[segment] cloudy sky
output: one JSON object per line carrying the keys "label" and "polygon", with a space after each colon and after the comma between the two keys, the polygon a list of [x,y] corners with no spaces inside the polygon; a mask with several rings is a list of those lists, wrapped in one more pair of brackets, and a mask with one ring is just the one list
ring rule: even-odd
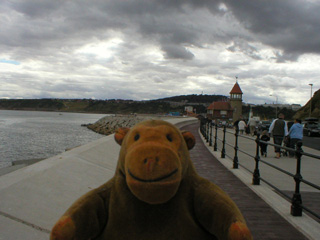
{"label": "cloudy sky", "polygon": [[1,0],[0,11],[0,98],[82,98],[111,99],[115,98],[139,100],[154,99],[178,95],[195,94],[220,94],[228,96],[236,80],[236,76],[243,92],[243,102],[257,104],[274,102],[304,105],[310,98],[311,88],[308,84],[313,83],[313,93],[320,88],[320,0],[224,0],[82,0]]}

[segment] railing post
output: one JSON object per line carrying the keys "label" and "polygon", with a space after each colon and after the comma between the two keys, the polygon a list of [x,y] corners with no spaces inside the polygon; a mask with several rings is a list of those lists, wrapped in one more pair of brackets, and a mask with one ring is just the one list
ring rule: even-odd
{"label": "railing post", "polygon": [[296,153],[297,165],[296,169],[296,173],[294,177],[295,183],[296,181],[295,192],[292,198],[291,213],[291,215],[296,216],[302,216],[302,200],[300,192],[300,185],[302,178],[300,171],[301,173],[301,165],[302,147],[302,143],[303,142],[299,141],[296,146],[297,146]]}
{"label": "railing post", "polygon": [[203,136],[206,140],[207,137],[206,134],[206,128],[207,124],[206,126],[206,120],[204,120],[203,125]]}
{"label": "railing post", "polygon": [[235,148],[234,146],[235,153],[233,161],[233,167],[234,169],[238,169],[238,138],[239,130],[240,129],[236,128],[235,135]]}
{"label": "railing post", "polygon": [[215,138],[214,147],[214,151],[217,151],[217,134],[218,126],[216,122],[215,127]]}
{"label": "railing post", "polygon": [[212,119],[209,124],[210,126],[209,140],[209,146],[212,146]]}
{"label": "railing post", "polygon": [[222,143],[223,143],[221,154],[221,158],[225,158],[225,145],[226,139],[225,141],[226,133],[226,125],[224,125],[223,128],[223,139]]}
{"label": "railing post", "polygon": [[204,134],[203,129],[203,120],[200,120],[200,131],[203,137]]}
{"label": "railing post", "polygon": [[210,128],[209,123],[209,119],[207,119],[206,126],[207,126],[206,130],[206,134],[207,138],[206,136],[206,142],[209,142],[209,130]]}
{"label": "railing post", "polygon": [[256,149],[255,164],[256,162],[255,167],[255,169],[253,175],[253,185],[260,185],[260,177],[259,164],[260,158],[259,154],[260,140],[260,135],[258,132],[257,137],[255,141],[256,143]]}

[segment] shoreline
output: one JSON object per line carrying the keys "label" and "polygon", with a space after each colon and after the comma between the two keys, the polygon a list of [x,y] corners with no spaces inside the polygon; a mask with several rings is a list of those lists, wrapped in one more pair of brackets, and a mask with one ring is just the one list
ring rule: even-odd
{"label": "shoreline", "polygon": [[[97,133],[104,135],[109,135],[114,133],[118,128],[122,127],[126,127],[130,128],[137,124],[137,123],[150,119],[160,120],[164,120],[172,117],[177,118],[176,116],[161,115],[143,114],[138,114],[124,115],[120,114],[122,115],[116,115],[106,116],[100,119],[94,123],[92,124],[82,124],[81,126],[87,127],[89,129]],[[183,116],[180,117],[183,118]]]}
{"label": "shoreline", "polygon": [[12,162],[12,166],[23,165],[21,164],[30,165],[36,163],[45,159],[46,158],[38,158],[40,159],[35,159],[21,160],[17,160]]}
{"label": "shoreline", "polygon": [[[128,115],[122,114],[115,114],[111,115],[108,115],[99,119],[95,123],[83,124],[80,126],[86,127],[90,130],[99,134],[106,136],[113,134],[118,128],[122,127],[126,127],[130,128],[142,121],[150,119],[161,119],[163,120],[173,118],[185,118],[182,116],[178,116],[180,117],[174,116],[165,115],[147,114],[132,114]],[[0,176],[4,175],[19,169],[39,162],[47,158],[38,158],[36,159],[17,160],[12,162],[6,166],[0,168]],[[81,146],[76,146],[69,149],[65,149],[64,152],[68,151]],[[179,127],[186,122],[175,124]]]}
{"label": "shoreline", "polygon": [[11,162],[11,165],[9,166],[4,167],[0,168],[0,176],[4,175],[17,170],[24,167],[37,163],[43,160],[45,160],[45,158],[39,158],[41,159],[37,159],[19,160]]}
{"label": "shoreline", "polygon": [[58,113],[71,113],[88,114],[93,114],[108,115],[112,115],[112,113],[108,113],[94,112],[78,111],[72,111],[56,110],[44,110],[28,109],[4,109],[0,108],[0,111],[17,111],[34,112],[41,112]]}

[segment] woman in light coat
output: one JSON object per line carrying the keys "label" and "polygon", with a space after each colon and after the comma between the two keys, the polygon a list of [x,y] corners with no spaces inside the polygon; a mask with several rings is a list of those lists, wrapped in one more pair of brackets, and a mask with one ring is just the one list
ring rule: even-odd
{"label": "woman in light coat", "polygon": [[247,125],[244,120],[240,120],[238,124],[240,134],[243,134],[245,129],[247,126]]}

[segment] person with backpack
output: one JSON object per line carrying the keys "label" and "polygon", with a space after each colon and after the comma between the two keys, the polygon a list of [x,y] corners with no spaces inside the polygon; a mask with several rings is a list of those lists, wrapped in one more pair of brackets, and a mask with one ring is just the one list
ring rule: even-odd
{"label": "person with backpack", "polygon": [[[284,119],[284,114],[280,113],[278,116],[278,118],[274,120],[271,124],[269,128],[269,134],[271,134],[272,132],[274,144],[281,146],[284,139],[288,134],[288,130],[286,121]],[[280,158],[281,149],[277,146],[275,146],[275,151],[276,155],[275,158]]]}

